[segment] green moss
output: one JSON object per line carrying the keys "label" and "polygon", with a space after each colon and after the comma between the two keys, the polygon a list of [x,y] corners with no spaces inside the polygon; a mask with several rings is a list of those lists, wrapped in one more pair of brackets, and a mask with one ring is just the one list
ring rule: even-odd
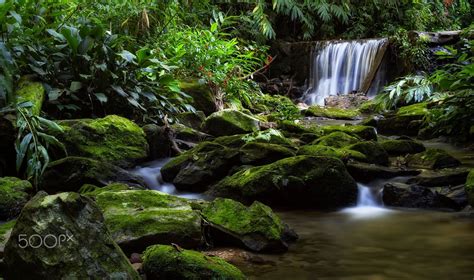
{"label": "green moss", "polygon": [[407,156],[406,160],[409,167],[422,168],[434,169],[438,169],[452,167],[456,167],[460,165],[460,161],[453,157],[443,150],[439,149],[427,149],[426,151],[419,153]]}
{"label": "green moss", "polygon": [[258,131],[250,134],[244,135],[242,139],[247,143],[253,142],[268,143],[284,145],[291,146],[294,144],[282,134],[279,130],[273,129],[271,129],[273,128],[262,131]]}
{"label": "green moss", "polygon": [[214,143],[222,145],[228,147],[234,148],[238,148],[242,146],[246,143],[243,139],[247,134],[237,134],[239,135],[222,136],[214,139],[213,142]]}
{"label": "green moss", "polygon": [[199,130],[201,126],[205,119],[205,115],[202,111],[199,111],[195,112],[184,112],[177,115],[176,117],[179,122],[180,123],[186,126]]}
{"label": "green moss", "polygon": [[126,184],[122,183],[111,183],[106,186],[102,187],[98,187],[90,184],[86,184],[81,187],[78,192],[85,195],[90,196],[96,196],[101,193],[103,192],[112,191],[133,190],[137,189],[135,188],[137,187],[132,187]]}
{"label": "green moss", "polygon": [[320,145],[306,145],[299,148],[297,154],[299,155],[322,156],[330,157],[334,157],[339,159],[344,160],[351,158],[362,161],[366,161],[366,156],[360,152],[342,148],[338,149],[332,147]]}
{"label": "green moss", "polygon": [[85,156],[104,161],[122,164],[128,161],[134,161],[146,158],[148,151],[148,144],[146,140],[144,131],[137,125],[133,122],[125,118],[114,115],[109,115],[104,118],[98,119],[93,119],[75,120],[67,122],[61,122],[61,125],[66,129],[63,137],[67,145],[68,151],[70,155]]}
{"label": "green moss", "polygon": [[147,248],[143,255],[143,269],[148,279],[187,279],[191,280],[195,279],[226,280],[232,280],[245,279],[245,276],[237,268],[217,257],[210,257],[198,252],[189,250],[177,249],[171,246],[159,245],[155,245]]}
{"label": "green moss", "polygon": [[325,135],[338,131],[347,133],[348,134],[359,137],[362,139],[369,140],[377,140],[377,135],[374,127],[369,126],[353,125],[339,126],[341,125],[334,125],[330,126],[322,126],[321,128],[323,131]]}
{"label": "green moss", "polygon": [[104,214],[105,221],[114,239],[121,247],[126,246],[133,247],[135,250],[137,246],[144,246],[140,240],[147,238],[157,243],[166,243],[175,242],[184,246],[197,246],[201,241],[200,215],[192,209],[186,199],[180,198],[156,191],[150,190],[116,190],[112,191],[106,191],[97,193],[94,197],[99,207]]}
{"label": "green moss", "polygon": [[426,101],[421,103],[417,103],[412,105],[406,106],[399,108],[396,114],[397,117],[416,116],[423,116],[427,114],[428,112],[427,105]]}
{"label": "green moss", "polygon": [[201,82],[197,79],[191,79],[186,81],[180,81],[179,85],[182,91],[192,97],[192,104],[195,109],[204,112],[204,114],[209,115],[216,111],[215,99],[213,94],[210,88],[205,82]]}
{"label": "green moss", "polygon": [[383,111],[383,107],[382,104],[379,103],[374,100],[370,100],[363,103],[359,106],[359,111],[363,113],[370,114],[375,113],[379,113]]}
{"label": "green moss", "polygon": [[299,109],[287,96],[276,95],[260,94],[255,96],[252,100],[251,108],[250,108],[252,112],[262,114],[266,116],[267,121],[292,120],[300,118],[301,114]]}
{"label": "green moss", "polygon": [[3,220],[9,219],[16,216],[20,213],[21,209],[29,199],[30,195],[33,191],[33,187],[28,181],[22,180],[18,178],[12,177],[0,177],[0,219]]}
{"label": "green moss", "polygon": [[474,206],[474,169],[471,169],[471,170],[468,175],[467,178],[465,185],[465,189],[468,195],[468,200],[471,206]]}
{"label": "green moss", "polygon": [[386,150],[389,155],[394,155],[394,156],[410,154],[419,153],[424,151],[425,147],[421,143],[411,140],[384,140],[386,141],[381,141],[380,144],[384,150]]}
{"label": "green moss", "polygon": [[360,117],[360,113],[358,110],[352,109],[344,109],[328,107],[315,106],[311,106],[305,111],[305,115],[308,116],[323,117],[335,119],[351,120],[356,119]]}
{"label": "green moss", "polygon": [[360,142],[353,145],[347,147],[348,149],[360,152],[361,153],[365,156],[365,162],[378,164],[383,165],[388,165],[389,161],[389,157],[387,153],[381,146],[379,143],[372,141],[363,141],[365,142]]}
{"label": "green moss", "polygon": [[259,130],[259,120],[250,115],[244,113],[236,110],[229,109],[225,109],[214,113],[207,118],[203,124],[203,129],[212,135],[219,136],[239,134],[253,132]]}
{"label": "green moss", "polygon": [[344,132],[338,131],[331,133],[316,140],[311,144],[317,145],[332,146],[330,147],[340,148],[353,144],[354,144],[361,141],[360,140],[357,136],[352,136]]}
{"label": "green moss", "polygon": [[17,91],[15,92],[17,105],[18,104],[28,101],[32,103],[31,111],[33,115],[38,115],[40,114],[45,95],[45,91],[42,83],[30,81],[28,78],[23,77],[20,80]]}
{"label": "green moss", "polygon": [[202,213],[206,220],[221,227],[230,232],[241,236],[253,234],[259,234],[270,240],[280,240],[284,227],[278,216],[274,214],[271,208],[257,201],[253,203],[249,208],[236,201],[229,199],[216,198],[207,208],[204,209]]}

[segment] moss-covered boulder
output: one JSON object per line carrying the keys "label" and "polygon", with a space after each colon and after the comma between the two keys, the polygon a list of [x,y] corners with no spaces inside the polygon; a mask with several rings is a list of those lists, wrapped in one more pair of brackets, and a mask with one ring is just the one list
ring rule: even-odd
{"label": "moss-covered boulder", "polygon": [[330,126],[322,126],[321,128],[325,136],[326,135],[338,131],[346,133],[355,136],[368,141],[372,140],[376,141],[377,139],[377,133],[374,127],[369,126],[355,125],[347,125],[343,126],[337,125],[332,125]]}
{"label": "moss-covered boulder", "polygon": [[439,149],[427,149],[426,151],[419,153],[406,156],[406,160],[407,166],[415,168],[433,169],[437,169],[455,167],[460,166],[461,162],[443,150]]}
{"label": "moss-covered boulder", "polygon": [[388,165],[389,161],[389,156],[379,143],[374,141],[363,141],[347,147],[348,149],[360,152],[365,156],[365,159],[361,160],[365,162],[378,164],[383,165]]}
{"label": "moss-covered boulder", "polygon": [[143,270],[148,280],[198,279],[221,280],[234,280],[247,279],[240,270],[220,258],[207,256],[199,252],[189,250],[185,250],[175,246],[157,245],[148,247],[143,256]]}
{"label": "moss-covered boulder", "polygon": [[226,109],[214,113],[207,117],[203,125],[203,130],[208,133],[215,136],[222,136],[227,135],[242,134],[252,132],[259,130],[259,120],[249,115],[237,110],[230,109]]}
{"label": "moss-covered boulder", "polygon": [[352,109],[344,109],[331,107],[311,106],[304,112],[306,116],[323,117],[334,119],[349,120],[354,120],[360,118],[360,113],[358,110]]}
{"label": "moss-covered boulder", "polygon": [[210,189],[209,194],[219,197],[227,197],[249,204],[257,200],[270,205],[285,205],[299,207],[307,207],[323,209],[341,207],[354,204],[357,194],[357,186],[355,181],[348,173],[342,161],[331,157],[315,157],[302,155],[283,159],[273,163],[240,171],[220,181]]}
{"label": "moss-covered boulder", "polygon": [[232,243],[257,252],[282,252],[288,250],[287,240],[289,235],[287,226],[283,224],[277,215],[273,213],[272,209],[256,200],[251,206],[247,207],[236,201],[228,199],[217,198],[205,208],[203,209],[202,214],[204,218],[209,224],[211,237],[214,243],[220,243],[227,244]]}
{"label": "moss-covered boulder", "polygon": [[200,131],[184,125],[182,124],[174,124],[170,127],[172,128],[175,139],[189,142],[196,143],[203,141],[212,139],[213,137],[212,136],[205,133],[201,132]]}
{"label": "moss-covered boulder", "polygon": [[205,115],[202,111],[198,111],[194,112],[184,112],[177,115],[176,118],[177,119],[179,123],[191,128],[198,130],[200,130],[203,122],[204,122],[206,116]]}
{"label": "moss-covered boulder", "polygon": [[110,164],[105,162],[101,162],[93,159],[80,157],[67,157],[50,163],[44,172],[41,183],[41,188],[49,193],[53,193],[65,191],[72,191],[76,192],[85,184],[90,184],[98,186],[104,186],[110,183],[117,182],[121,182],[137,186],[144,186],[145,184],[140,177],[119,167]]}
{"label": "moss-covered boulder", "polygon": [[253,97],[249,108],[253,113],[266,116],[268,121],[274,121],[292,119],[297,119],[301,117],[301,113],[299,109],[293,102],[291,99],[285,96],[280,95],[258,94],[258,93]]}
{"label": "moss-covered boulder", "polygon": [[329,157],[334,157],[339,159],[344,162],[350,159],[365,160],[366,156],[360,152],[348,149],[342,148],[335,148],[327,146],[321,145],[304,145],[299,148],[297,152],[298,155],[320,156]]}
{"label": "moss-covered boulder", "polygon": [[194,211],[188,202],[184,199],[156,191],[150,190],[111,190],[107,191],[90,192],[85,194],[94,198],[97,204],[102,211],[107,225],[115,242],[127,253],[141,252],[148,246],[155,244],[166,244],[175,243],[187,248],[194,248],[198,246],[202,243],[201,232],[201,218],[198,212]]}
{"label": "moss-covered boulder", "polygon": [[284,146],[276,144],[263,143],[255,142],[251,142],[244,145],[240,150],[240,159],[241,163],[248,165],[261,165],[271,163],[284,158],[290,157],[295,155],[294,151]]}
{"label": "moss-covered boulder", "polygon": [[173,182],[178,189],[199,191],[204,189],[215,181],[222,178],[227,175],[230,169],[235,165],[239,163],[239,153],[238,149],[228,148],[219,144],[208,142],[203,142],[194,148],[174,158],[164,165],[161,171],[164,181]]}
{"label": "moss-covered boulder", "polygon": [[0,220],[9,220],[19,215],[20,211],[27,202],[33,192],[33,188],[30,182],[13,177],[0,177]]}
{"label": "moss-covered boulder", "polygon": [[321,145],[333,147],[337,148],[341,148],[349,145],[357,143],[361,141],[359,137],[349,135],[349,134],[340,131],[336,131],[315,140],[312,144],[317,145]]}
{"label": "moss-covered boulder", "polygon": [[468,175],[467,179],[465,183],[465,189],[468,196],[469,205],[474,206],[474,169],[471,169]]}
{"label": "moss-covered boulder", "polygon": [[217,111],[214,95],[209,87],[205,82],[196,79],[194,80],[180,81],[179,85],[182,91],[192,97],[192,105],[196,110],[204,112],[205,115],[209,115]]}
{"label": "moss-covered boulder", "polygon": [[370,182],[376,179],[380,179],[382,178],[386,179],[391,178],[402,176],[414,176],[420,174],[421,171],[412,169],[389,167],[379,165],[355,161],[349,161],[346,165],[348,171],[354,179],[360,182]]}
{"label": "moss-covered boulder", "polygon": [[395,135],[401,135],[416,136],[419,132],[422,127],[424,118],[428,112],[427,103],[418,103],[415,104],[399,108],[395,114],[388,114],[384,118],[377,121],[377,127],[378,131],[382,134]]}
{"label": "moss-covered boulder", "polygon": [[18,87],[15,93],[16,99],[16,103],[18,104],[26,102],[31,102],[31,111],[33,115],[39,115],[41,111],[42,106],[45,96],[45,90],[42,83],[33,81],[27,76],[21,78],[18,84]]}
{"label": "moss-covered boulder", "polygon": [[425,151],[425,148],[423,144],[412,140],[402,139],[398,140],[389,140],[381,141],[380,144],[385,151],[391,156],[396,156],[419,153]]}
{"label": "moss-covered boulder", "polygon": [[[6,279],[89,279],[94,278],[141,279],[124,254],[113,240],[104,222],[102,214],[96,204],[90,199],[75,193],[63,193],[49,196],[44,192],[39,192],[24,207],[14,227],[10,238],[5,248]],[[30,242],[21,242],[25,238]]]}
{"label": "moss-covered boulder", "polygon": [[143,129],[128,119],[114,115],[109,115],[104,118],[98,119],[69,120],[59,122],[64,129],[64,133],[58,136],[66,145],[69,156],[82,156],[127,167],[137,162],[145,159],[148,155],[148,144]]}
{"label": "moss-covered boulder", "polygon": [[429,187],[447,187],[461,185],[465,183],[469,173],[469,169],[463,168],[445,168],[443,169],[430,171],[426,170],[418,176],[409,179],[406,183]]}

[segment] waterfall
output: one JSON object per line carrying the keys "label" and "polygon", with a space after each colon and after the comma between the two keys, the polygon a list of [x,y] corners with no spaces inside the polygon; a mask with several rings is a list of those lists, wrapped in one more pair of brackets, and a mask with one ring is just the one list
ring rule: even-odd
{"label": "waterfall", "polygon": [[388,39],[367,39],[369,40],[345,41],[326,41],[316,42],[312,52],[313,59],[311,63],[309,86],[303,97],[304,102],[311,105],[324,105],[324,99],[330,95],[347,94],[354,91],[371,92],[377,92],[378,88],[373,87],[380,87],[380,80],[385,79],[382,71],[377,71],[382,63],[383,58],[388,43]]}
{"label": "waterfall", "polygon": [[350,214],[353,218],[360,219],[366,219],[377,218],[393,212],[394,211],[383,207],[381,196],[382,188],[375,187],[371,187],[358,183],[358,190],[357,205],[354,207],[346,208],[342,210],[343,213]]}
{"label": "waterfall", "polygon": [[358,193],[357,206],[360,207],[380,207],[381,205],[377,196],[372,190],[370,187],[360,184],[358,184]]}

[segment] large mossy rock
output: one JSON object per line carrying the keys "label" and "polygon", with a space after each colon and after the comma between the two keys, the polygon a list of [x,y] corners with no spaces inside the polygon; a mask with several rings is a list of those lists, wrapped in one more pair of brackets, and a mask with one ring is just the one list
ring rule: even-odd
{"label": "large mossy rock", "polygon": [[383,119],[377,120],[377,127],[378,131],[382,134],[395,135],[403,135],[414,136],[418,135],[419,131],[423,124],[423,120],[428,111],[427,107],[427,103],[418,103],[408,106],[402,107],[394,114],[388,115]]}
{"label": "large mossy rock", "polygon": [[50,163],[44,173],[41,183],[41,188],[50,193],[54,193],[64,191],[73,191],[77,192],[84,184],[90,184],[100,186],[104,186],[113,182],[124,182],[132,185],[143,186],[145,185],[140,177],[119,167],[92,159],[80,157],[67,157]]}
{"label": "large mossy rock", "polygon": [[288,248],[287,242],[290,236],[288,228],[282,222],[277,215],[273,213],[272,209],[265,205],[257,201],[248,207],[236,201],[229,199],[217,198],[205,208],[203,209],[202,214],[204,218],[209,224],[211,228],[210,234],[214,243],[221,243],[226,244],[233,243],[256,252],[285,252]]}
{"label": "large mossy rock", "polygon": [[13,177],[2,177],[0,180],[0,220],[9,220],[19,215],[20,211],[27,202],[33,192],[33,188],[30,182]]}
{"label": "large mossy rock", "polygon": [[320,128],[323,132],[326,135],[338,131],[346,133],[360,138],[368,141],[372,140],[376,141],[377,139],[377,133],[374,127],[370,126],[354,125],[347,125],[343,126],[337,125],[333,125],[331,126],[323,126]]}
{"label": "large mossy rock", "polygon": [[231,109],[226,109],[214,113],[207,117],[203,125],[203,130],[208,133],[215,136],[221,136],[228,135],[241,134],[253,132],[259,130],[259,120],[255,118],[240,111]]}
{"label": "large mossy rock", "polygon": [[14,226],[16,224],[16,220],[10,220],[10,221],[3,223],[0,226],[0,258],[4,259],[4,254],[5,246],[9,239]]}
{"label": "large mossy rock", "polygon": [[425,148],[423,144],[412,140],[402,139],[398,140],[389,140],[381,141],[380,144],[385,151],[391,156],[396,156],[419,153],[425,151]]}
{"label": "large mossy rock", "polygon": [[127,167],[147,158],[148,154],[148,143],[143,129],[128,119],[114,115],[109,115],[104,118],[98,119],[69,120],[59,122],[64,129],[64,133],[58,137],[65,142],[69,156],[83,156]]}
{"label": "large mossy rock", "polygon": [[402,176],[414,176],[420,174],[421,171],[412,169],[408,169],[382,166],[380,165],[354,161],[351,161],[346,164],[348,172],[350,173],[353,178],[360,182],[371,182],[372,180],[384,178],[385,179],[397,177]]}
{"label": "large mossy rock", "polygon": [[474,206],[474,169],[471,169],[468,175],[467,179],[465,183],[465,189],[468,196],[469,205]]}
{"label": "large mossy rock", "polygon": [[426,170],[418,176],[413,178],[410,178],[407,182],[411,184],[415,184],[428,187],[435,187],[454,186],[461,185],[465,183],[470,169],[460,168],[444,168],[446,169],[436,170],[430,171]]}
{"label": "large mossy rock", "polygon": [[192,97],[193,100],[192,103],[193,106],[196,110],[204,112],[205,115],[209,115],[217,111],[215,100],[215,98],[212,92],[209,87],[206,83],[202,83],[198,80],[190,80],[186,81],[180,81],[179,85],[182,91]]}
{"label": "large mossy rock", "polygon": [[[49,196],[44,192],[40,192],[26,204],[14,227],[5,249],[6,279],[141,279],[112,238],[104,222],[102,213],[92,200],[76,193],[64,193]],[[21,238],[29,240],[27,247],[22,248],[25,244]],[[40,237],[44,242],[40,246]]]}
{"label": "large mossy rock", "polygon": [[94,197],[97,204],[104,214],[105,221],[115,242],[127,253],[141,252],[150,245],[157,244],[168,244],[175,243],[186,248],[195,248],[202,244],[201,229],[201,218],[198,212],[193,210],[187,200],[160,192],[151,190],[118,190],[103,191],[99,190],[85,194]]}
{"label": "large mossy rock", "polygon": [[456,202],[445,196],[433,191],[426,187],[414,185],[410,185],[399,183],[389,183],[384,186],[383,197],[383,201],[386,206],[414,208],[441,208],[459,210]]}
{"label": "large mossy rock", "polygon": [[453,167],[461,166],[461,162],[443,150],[439,149],[427,149],[426,151],[416,154],[408,155],[406,159],[407,166],[415,168],[436,169],[448,168]]}
{"label": "large mossy rock", "polygon": [[143,256],[143,269],[147,280],[156,280],[195,279],[224,280],[242,280],[246,278],[239,269],[228,263],[222,259],[217,257],[210,257],[196,251],[186,250],[174,246],[158,245],[148,247]]}
{"label": "large mossy rock", "polygon": [[284,158],[290,157],[295,155],[293,150],[281,145],[275,144],[264,143],[256,142],[251,142],[244,145],[240,150],[240,160],[242,164],[251,165],[261,165],[271,163]]}
{"label": "large mossy rock", "polygon": [[378,142],[370,141],[363,141],[365,142],[360,142],[353,145],[347,147],[348,149],[356,151],[362,153],[365,157],[364,162],[373,163],[383,165],[388,165],[389,161],[389,156],[387,153]]}
{"label": "large mossy rock", "polygon": [[340,131],[336,131],[324,136],[319,138],[312,143],[312,144],[319,145],[330,146],[331,147],[340,148],[353,144],[360,142],[359,138]]}
{"label": "large mossy rock", "polygon": [[164,165],[161,171],[164,181],[173,182],[178,189],[200,191],[204,189],[215,181],[220,179],[226,176],[233,166],[239,163],[239,153],[238,149],[229,148],[212,142],[203,142],[194,148],[174,158]]}
{"label": "large mossy rock", "polygon": [[249,204],[257,200],[270,205],[319,208],[323,209],[343,207],[355,203],[357,195],[357,186],[355,181],[348,173],[342,161],[331,157],[315,157],[302,155],[280,160],[271,164],[240,171],[220,181],[210,189],[209,193],[214,196],[231,198]]}
{"label": "large mossy rock", "polygon": [[306,116],[323,117],[334,119],[349,120],[354,120],[360,118],[360,113],[358,110],[350,109],[346,109],[327,107],[316,106],[312,106],[307,109],[304,113]]}

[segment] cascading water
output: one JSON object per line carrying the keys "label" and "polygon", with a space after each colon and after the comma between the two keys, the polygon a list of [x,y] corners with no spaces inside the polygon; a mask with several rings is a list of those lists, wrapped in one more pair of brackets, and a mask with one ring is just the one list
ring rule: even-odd
{"label": "cascading water", "polygon": [[370,187],[362,184],[358,183],[358,193],[357,204],[355,207],[347,208],[343,210],[344,213],[348,213],[357,218],[369,218],[378,217],[387,213],[388,213],[393,211],[383,207],[383,204],[380,197],[382,189]]}
{"label": "cascading water", "polygon": [[313,49],[313,59],[311,67],[309,86],[303,97],[303,101],[310,105],[324,105],[325,98],[331,95],[347,94],[354,91],[372,92],[377,92],[380,86],[380,81],[385,79],[383,69],[379,69],[388,43],[387,39],[368,39],[370,40],[346,41],[331,41],[317,42]]}

